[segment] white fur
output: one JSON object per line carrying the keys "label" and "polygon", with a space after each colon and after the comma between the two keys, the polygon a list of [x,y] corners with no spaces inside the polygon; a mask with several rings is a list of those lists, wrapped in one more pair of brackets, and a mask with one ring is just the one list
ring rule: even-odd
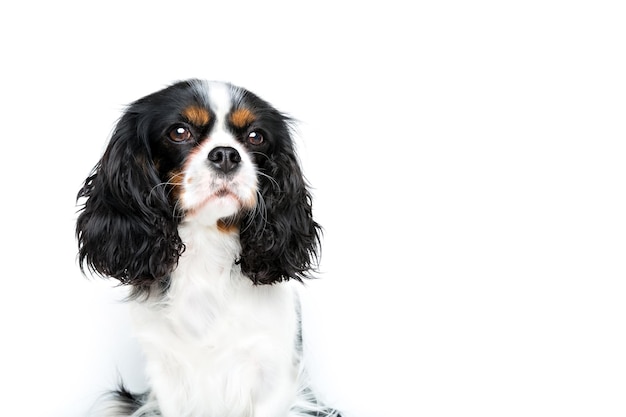
{"label": "white fur", "polygon": [[272,417],[288,415],[289,408],[294,404],[298,388],[298,354],[296,348],[296,338],[298,322],[295,294],[289,283],[267,286],[254,286],[234,262],[238,247],[235,233],[229,239],[216,227],[203,226],[192,221],[181,224],[180,233],[187,247],[172,278],[171,288],[163,300],[152,302],[136,302],[133,309],[139,339],[144,349],[148,363],[147,372],[163,417],[228,416]]}

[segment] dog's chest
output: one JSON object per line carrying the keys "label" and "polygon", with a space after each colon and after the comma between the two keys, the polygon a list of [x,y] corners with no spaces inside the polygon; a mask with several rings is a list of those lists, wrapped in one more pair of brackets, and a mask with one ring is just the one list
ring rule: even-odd
{"label": "dog's chest", "polygon": [[[178,416],[249,415],[262,416],[285,411],[295,394],[297,374],[296,336],[298,329],[295,294],[289,283],[267,286],[254,286],[248,278],[241,276],[238,267],[225,267],[218,263],[209,264],[182,258],[179,266],[172,276],[172,283],[167,296],[161,303],[138,303],[134,312],[137,330],[147,358],[147,370],[164,415],[169,416],[168,411]],[[189,404],[189,410],[168,410],[168,404],[182,404]]]}

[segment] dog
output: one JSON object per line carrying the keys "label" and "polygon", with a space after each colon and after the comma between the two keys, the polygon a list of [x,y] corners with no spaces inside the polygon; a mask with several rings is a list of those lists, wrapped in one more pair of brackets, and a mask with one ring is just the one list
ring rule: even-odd
{"label": "dog", "polygon": [[339,417],[339,412],[321,403],[311,388],[302,357],[301,319],[296,286],[315,272],[320,248],[321,227],[312,217],[312,198],[295,150],[292,119],[250,91],[228,83],[194,79],[177,82],[130,104],[124,111],[101,158],[82,185],[76,201],[80,205],[76,225],[80,271],[115,279],[128,287],[134,328],[146,359],[149,392],[133,394],[122,384],[101,403],[100,412],[107,417]]}

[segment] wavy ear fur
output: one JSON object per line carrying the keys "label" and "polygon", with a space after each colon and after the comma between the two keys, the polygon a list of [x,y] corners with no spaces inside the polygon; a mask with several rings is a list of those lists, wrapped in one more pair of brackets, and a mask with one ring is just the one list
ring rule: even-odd
{"label": "wavy ear fur", "polygon": [[130,284],[133,288],[132,296],[148,293],[156,285],[162,289],[168,288],[170,274],[184,248],[177,231],[177,220],[167,196],[167,189],[162,185],[152,161],[147,134],[142,134],[138,129],[136,116],[129,112],[122,117],[103,156],[79,191],[77,199],[86,198],[77,220],[76,233],[79,245],[79,261],[82,272],[86,266],[92,272],[118,279],[123,284]]}
{"label": "wavy ear fur", "polygon": [[313,220],[311,197],[296,156],[291,148],[291,139],[285,127],[283,142],[288,145],[268,158],[259,167],[263,174],[259,176],[259,208],[250,214],[242,223],[240,235],[242,248],[240,263],[243,272],[257,284],[269,284],[293,278],[299,280],[310,277],[309,271],[313,269],[318,259],[321,229],[320,225]]}

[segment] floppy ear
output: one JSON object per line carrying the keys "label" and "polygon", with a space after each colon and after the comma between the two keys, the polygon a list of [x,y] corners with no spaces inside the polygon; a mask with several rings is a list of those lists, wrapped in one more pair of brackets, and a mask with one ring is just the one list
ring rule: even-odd
{"label": "floppy ear", "polygon": [[147,134],[138,133],[137,116],[127,113],[121,119],[102,158],[87,179],[78,194],[77,199],[86,198],[77,220],[76,233],[79,245],[79,258],[80,268],[84,272],[85,265],[90,271],[120,280],[122,284],[133,285],[133,296],[148,293],[155,283],[164,288],[168,286],[170,273],[183,249],[183,245],[177,232],[177,220],[167,196],[167,189],[162,185],[152,161]]}
{"label": "floppy ear", "polygon": [[313,219],[312,212],[311,197],[295,155],[290,149],[267,160],[263,172],[259,177],[259,209],[248,214],[241,226],[240,237],[242,248],[240,263],[243,272],[257,284],[269,284],[293,278],[299,280],[310,277],[309,271],[313,269],[318,259],[321,228]]}

